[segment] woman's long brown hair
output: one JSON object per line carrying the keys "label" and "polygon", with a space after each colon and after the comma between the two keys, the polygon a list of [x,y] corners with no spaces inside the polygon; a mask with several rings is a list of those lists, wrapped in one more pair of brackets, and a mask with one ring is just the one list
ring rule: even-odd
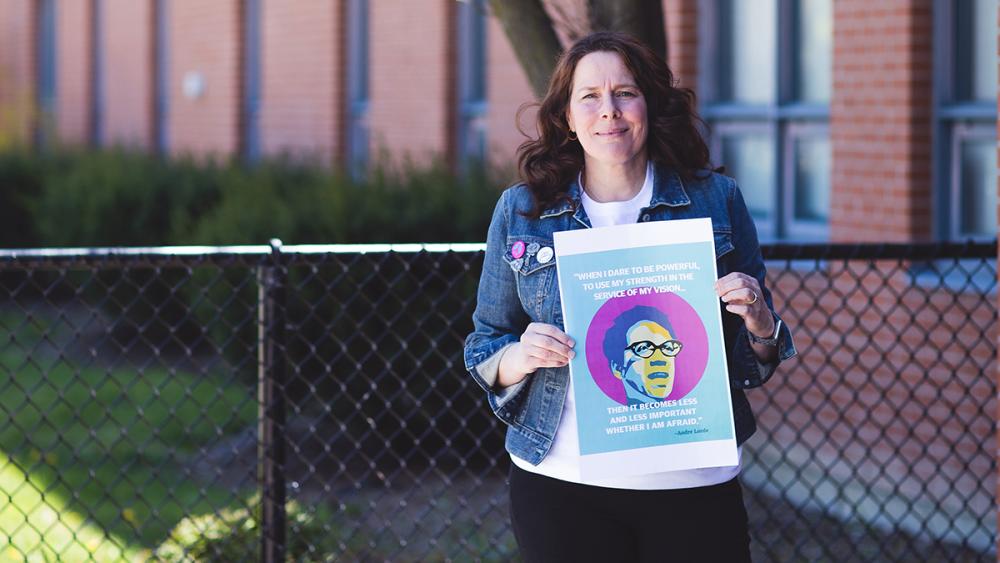
{"label": "woman's long brown hair", "polygon": [[567,198],[566,189],[584,165],[584,152],[579,142],[570,139],[566,116],[576,66],[583,57],[592,52],[605,51],[617,53],[634,77],[646,100],[649,131],[647,139],[647,154],[652,161],[673,170],[685,179],[691,179],[706,172],[709,166],[709,150],[698,129],[700,120],[695,111],[695,95],[691,89],[676,87],[673,74],[664,60],[647,47],[629,36],[614,32],[597,32],[578,40],[560,57],[544,98],[538,106],[537,119],[538,138],[526,141],[518,149],[518,163],[521,177],[534,195],[535,205],[531,215],[537,218],[543,209]]}

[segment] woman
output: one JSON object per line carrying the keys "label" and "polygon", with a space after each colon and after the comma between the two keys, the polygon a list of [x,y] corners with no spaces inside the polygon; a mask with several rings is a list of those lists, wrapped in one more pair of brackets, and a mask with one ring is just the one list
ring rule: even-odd
{"label": "woman", "polygon": [[523,556],[528,561],[749,561],[747,518],[737,477],[739,466],[677,471],[596,481],[582,480],[578,468],[579,448],[568,365],[577,343],[564,332],[552,248],[553,232],[634,222],[703,217],[712,218],[719,276],[714,288],[724,304],[723,323],[731,382],[737,442],[742,444],[757,428],[743,389],[763,385],[779,362],[795,354],[789,331],[774,313],[756,232],[741,195],[733,180],[710,171],[707,146],[696,128],[693,93],[676,87],[666,63],[642,44],[622,34],[601,32],[580,39],[561,57],[537,114],[539,137],[519,147],[519,164],[524,183],[506,190],[499,199],[490,227],[472,334],[466,339],[465,366],[485,390],[491,408],[507,425],[506,448],[511,456],[510,493],[512,525]]}

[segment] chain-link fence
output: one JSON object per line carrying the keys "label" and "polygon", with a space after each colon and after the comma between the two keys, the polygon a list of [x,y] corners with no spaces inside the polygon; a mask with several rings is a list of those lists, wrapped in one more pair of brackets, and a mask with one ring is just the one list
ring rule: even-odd
{"label": "chain-link fence", "polygon": [[[0,415],[0,559],[127,560],[510,560],[518,555],[508,523],[502,430],[461,363],[482,257],[480,246],[274,247],[0,252]],[[771,246],[764,248],[777,307],[794,332],[800,356],[786,363],[767,387],[749,392],[762,428],[744,448],[744,479],[756,561],[983,561],[996,559],[995,456],[996,243],[979,245]]]}

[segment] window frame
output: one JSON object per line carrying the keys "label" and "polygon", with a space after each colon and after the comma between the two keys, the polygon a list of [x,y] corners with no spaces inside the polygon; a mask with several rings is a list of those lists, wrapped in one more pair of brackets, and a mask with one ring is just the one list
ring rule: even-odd
{"label": "window frame", "polygon": [[[809,240],[817,240],[824,241],[829,239],[829,217],[826,222],[818,221],[801,220],[796,217],[795,210],[796,201],[795,197],[797,160],[796,142],[801,139],[812,139],[821,138],[825,139],[830,147],[831,157],[828,161],[832,163],[832,144],[830,140],[829,124],[811,121],[794,121],[786,124],[786,133],[784,137],[783,156],[783,167],[780,173],[784,175],[784,185],[789,187],[785,192],[781,200],[784,207],[784,218],[790,238]],[[832,167],[829,179],[832,194]],[[828,202],[827,210],[828,216],[830,211]]]}
{"label": "window frame", "polygon": [[347,20],[346,45],[347,50],[346,81],[348,88],[346,99],[347,129],[345,143],[346,166],[352,178],[359,180],[365,177],[369,167],[371,151],[369,129],[370,97],[370,4],[368,0],[346,0]]}
{"label": "window frame", "polygon": [[[735,120],[721,122],[713,124],[713,133],[709,142],[710,153],[722,157],[724,150],[724,142],[730,137],[753,136],[762,136],[768,138],[769,144],[775,149],[773,140],[777,134],[775,122],[763,120]],[[765,220],[753,218],[758,232],[758,236],[762,241],[777,238],[774,227],[779,221],[777,214],[781,211],[777,208],[771,207],[772,216]],[[777,150],[773,150],[772,169],[775,177],[780,176],[781,156]],[[777,193],[772,193],[771,197],[775,200],[779,197]],[[732,175],[732,170],[725,170],[725,174]],[[739,186],[740,179],[735,178]]]}
{"label": "window frame", "polygon": [[966,141],[992,141],[994,152],[996,148],[996,126],[991,127],[985,123],[972,123],[964,121],[956,121],[950,127],[949,171],[950,177],[948,182],[949,210],[949,215],[948,219],[952,228],[951,232],[953,240],[974,240],[987,241],[995,238],[995,227],[993,236],[984,236],[971,233],[963,232],[962,216],[962,144]]}
{"label": "window frame", "polygon": [[56,12],[56,0],[39,0],[36,5],[35,22],[35,48],[36,52],[35,69],[35,100],[37,111],[33,134],[33,144],[39,148],[46,147],[52,144],[55,138],[55,125],[57,117],[58,91],[57,55],[58,31]]}
{"label": "window frame", "polygon": [[932,113],[933,117],[932,152],[933,158],[932,175],[935,209],[933,213],[932,234],[938,240],[963,240],[988,241],[996,238],[996,232],[987,236],[961,233],[961,143],[966,139],[991,137],[996,140],[997,101],[971,101],[956,99],[961,70],[955,62],[959,47],[957,43],[957,8],[950,0],[936,0],[933,4],[933,72]]}
{"label": "window frame", "polygon": [[456,71],[457,101],[456,161],[460,172],[465,172],[471,164],[484,162],[488,159],[487,148],[488,82],[489,78],[487,70],[488,46],[487,36],[488,20],[487,6],[485,0],[465,0],[455,3],[456,15],[456,40],[457,44]]}
{"label": "window frame", "polygon": [[726,56],[731,37],[726,32],[727,15],[726,3],[740,0],[699,0],[699,33],[703,39],[699,48],[699,67],[708,71],[700,73],[698,82],[701,117],[709,124],[709,148],[716,162],[720,162],[724,136],[743,131],[765,131],[774,147],[774,186],[771,218],[767,222],[755,220],[760,238],[764,242],[793,239],[800,241],[824,241],[829,239],[829,224],[819,226],[812,222],[796,221],[794,217],[795,177],[794,141],[806,133],[823,132],[829,140],[830,103],[804,102],[797,100],[798,72],[794,49],[800,33],[797,28],[798,4],[797,0],[775,0],[776,36],[774,58],[774,98],[767,103],[745,103],[721,98],[732,90]]}
{"label": "window frame", "polygon": [[259,159],[261,152],[261,133],[260,124],[261,102],[262,30],[262,0],[243,0],[243,68],[242,128],[242,157],[248,162],[253,162]]}
{"label": "window frame", "polygon": [[153,141],[156,152],[164,155],[168,149],[169,73],[169,54],[168,33],[169,29],[168,16],[168,0],[154,0],[153,9],[154,24],[153,29],[153,57],[154,61],[153,70]]}
{"label": "window frame", "polygon": [[105,66],[105,47],[104,42],[106,34],[104,28],[103,21],[105,8],[103,0],[91,0],[90,6],[89,39],[91,70],[89,89],[90,90],[89,141],[94,147],[102,147],[105,142],[105,95],[106,91],[104,81],[106,77]]}

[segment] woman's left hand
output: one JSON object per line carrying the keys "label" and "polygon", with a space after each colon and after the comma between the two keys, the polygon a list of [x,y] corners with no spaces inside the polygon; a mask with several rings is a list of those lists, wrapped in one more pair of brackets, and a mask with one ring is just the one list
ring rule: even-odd
{"label": "woman's left hand", "polygon": [[733,272],[717,280],[715,284],[715,289],[720,298],[726,305],[726,310],[743,318],[747,329],[755,335],[761,338],[768,338],[773,335],[775,328],[775,322],[770,310],[763,298],[763,294],[758,282],[754,277],[738,272]]}

